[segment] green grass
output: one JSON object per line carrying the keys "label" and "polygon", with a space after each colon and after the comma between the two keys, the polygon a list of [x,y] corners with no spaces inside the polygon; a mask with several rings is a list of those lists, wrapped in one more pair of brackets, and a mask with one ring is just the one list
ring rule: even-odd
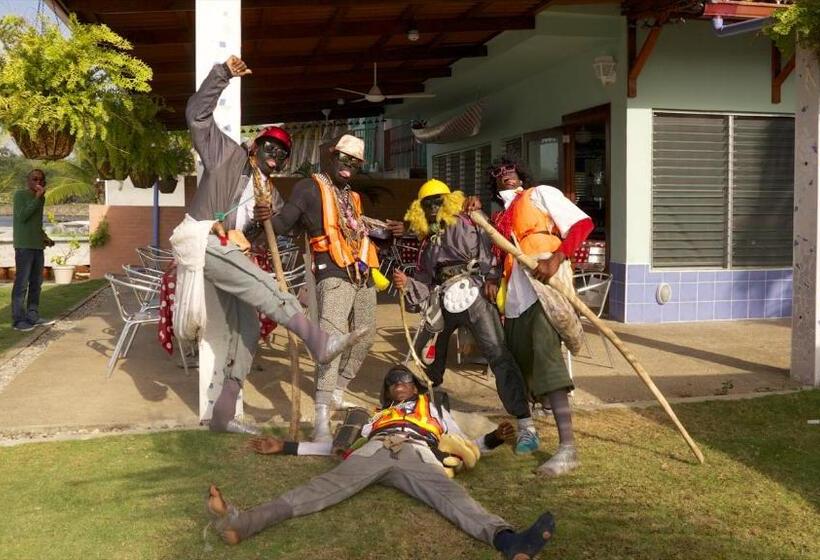
{"label": "green grass", "polygon": [[[545,559],[728,559],[817,559],[820,540],[820,427],[806,424],[808,419],[820,417],[820,390],[751,400],[680,405],[676,411],[706,455],[706,464],[697,465],[685,444],[658,409],[577,413],[576,426],[584,465],[574,475],[552,480],[535,479],[530,470],[547,455],[519,459],[506,449],[483,459],[476,469],[459,479],[481,503],[519,527],[529,523],[544,509],[555,512],[558,529]],[[204,494],[209,482],[217,482],[229,498],[242,507],[253,506],[328,469],[331,459],[256,456],[244,450],[242,436],[189,431],[140,436],[120,436],[87,441],[33,444],[0,450],[0,491],[4,504],[0,543],[3,559],[281,559],[481,559],[500,558],[491,548],[466,536],[425,506],[391,489],[374,487],[327,511],[288,521],[232,548],[223,544],[211,533],[206,545],[202,539]],[[544,449],[555,446],[553,426],[541,423]]]}
{"label": "green grass", "polygon": [[[40,300],[40,316],[47,318],[57,318],[104,285],[105,280],[88,280],[90,281],[74,282],[68,285],[57,285],[44,282]],[[0,306],[0,356],[21,340],[30,336],[38,331],[20,332],[13,330],[11,323],[11,299],[12,283],[0,285],[0,300],[4,305]]]}

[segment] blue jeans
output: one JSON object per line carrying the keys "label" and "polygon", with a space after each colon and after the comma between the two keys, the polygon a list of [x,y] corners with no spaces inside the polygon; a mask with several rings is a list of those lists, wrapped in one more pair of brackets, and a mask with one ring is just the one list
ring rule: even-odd
{"label": "blue jeans", "polygon": [[16,273],[12,293],[12,314],[13,324],[26,320],[34,323],[39,317],[38,312],[42,281],[43,281],[44,249],[19,249],[15,248],[15,257]]}

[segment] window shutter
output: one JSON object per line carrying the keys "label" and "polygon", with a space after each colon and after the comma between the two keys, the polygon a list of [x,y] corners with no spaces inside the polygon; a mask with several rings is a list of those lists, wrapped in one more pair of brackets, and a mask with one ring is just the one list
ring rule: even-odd
{"label": "window shutter", "polygon": [[728,116],[670,114],[655,113],[653,126],[652,251],[653,267],[722,267],[726,265],[727,193],[729,176],[728,151]]}
{"label": "window shutter", "polygon": [[794,120],[790,118],[744,116],[735,118],[733,142],[732,219],[732,266],[786,266],[792,264],[792,236],[794,177]]}

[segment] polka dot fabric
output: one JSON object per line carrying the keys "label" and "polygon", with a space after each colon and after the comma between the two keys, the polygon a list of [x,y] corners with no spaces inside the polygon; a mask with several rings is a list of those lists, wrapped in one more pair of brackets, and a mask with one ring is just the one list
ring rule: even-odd
{"label": "polka dot fabric", "polygon": [[[158,340],[162,347],[169,355],[173,354],[174,347],[173,316],[175,308],[176,266],[172,265],[162,277],[160,289],[160,307],[159,312],[160,320],[158,324]],[[260,338],[266,339],[276,327],[276,323],[260,313]],[[252,256],[254,263],[267,272],[271,272],[269,261],[261,254],[253,252]]]}

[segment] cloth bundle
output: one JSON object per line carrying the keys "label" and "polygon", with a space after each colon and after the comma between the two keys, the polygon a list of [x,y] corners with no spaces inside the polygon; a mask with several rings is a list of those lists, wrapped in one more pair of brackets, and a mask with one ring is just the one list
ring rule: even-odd
{"label": "cloth bundle", "polygon": [[[569,351],[576,356],[582,348],[584,333],[579,317],[572,305],[563,295],[553,288],[534,279],[527,273],[529,279],[534,289],[550,323],[556,330]],[[571,290],[574,290],[571,267],[569,261],[564,261],[554,277]]]}
{"label": "cloth bundle", "polygon": [[215,221],[211,220],[198,221],[186,214],[184,219],[173,231],[170,240],[177,265],[177,276],[173,325],[175,335],[185,340],[196,340],[199,331],[205,327],[207,321],[203,273],[208,237]]}

